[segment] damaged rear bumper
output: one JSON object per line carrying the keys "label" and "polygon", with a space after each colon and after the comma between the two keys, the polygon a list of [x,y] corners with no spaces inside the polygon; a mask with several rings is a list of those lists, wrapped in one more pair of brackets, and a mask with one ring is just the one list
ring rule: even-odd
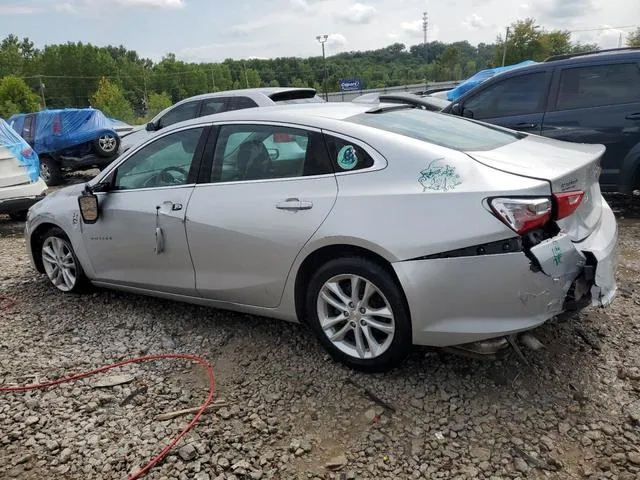
{"label": "damaged rear bumper", "polygon": [[561,233],[532,247],[528,255],[522,252],[413,260],[393,263],[393,267],[404,290],[412,317],[413,342],[418,345],[453,346],[513,334],[534,328],[567,309],[567,298],[590,299],[593,306],[604,306],[611,303],[616,294],[615,272],[617,261],[617,224],[611,208],[603,201],[601,219],[596,230],[583,241],[575,243],[565,234]]}

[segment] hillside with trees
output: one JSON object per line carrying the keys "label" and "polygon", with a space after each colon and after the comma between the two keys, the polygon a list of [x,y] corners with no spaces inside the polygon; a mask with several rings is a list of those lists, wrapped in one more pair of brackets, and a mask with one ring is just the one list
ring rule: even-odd
{"label": "hillside with trees", "polygon": [[[235,60],[227,59],[219,63],[191,63],[180,60],[172,53],[157,62],[139,56],[137,52],[118,46],[101,47],[83,43],[67,43],[37,47],[28,39],[10,35],[0,41],[0,116],[7,117],[16,112],[39,108],[78,107],[93,106],[126,121],[139,121],[184,98],[201,93],[240,88],[264,86],[309,86],[323,92],[324,69],[322,57]],[[328,91],[338,91],[338,80],[344,78],[360,78],[365,89],[436,81],[461,80],[482,69],[501,65],[505,40],[499,36],[495,43],[474,45],[466,41],[446,43],[436,41],[412,46],[396,43],[377,50],[345,52],[327,58]],[[598,49],[597,45],[583,45],[572,42],[569,31],[543,31],[533,18],[512,23],[506,46],[506,64],[513,64],[525,59],[542,60],[551,55]],[[630,45],[640,37],[640,31],[628,37]]]}

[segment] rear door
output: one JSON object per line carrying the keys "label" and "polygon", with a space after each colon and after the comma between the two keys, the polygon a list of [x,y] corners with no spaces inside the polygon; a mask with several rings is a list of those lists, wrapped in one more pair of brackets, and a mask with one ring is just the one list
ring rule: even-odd
{"label": "rear door", "polygon": [[543,123],[542,134],[547,137],[581,143],[597,143],[605,145],[606,149],[601,163],[602,169],[600,183],[604,191],[617,191],[619,181],[631,181],[631,179],[620,178],[624,159],[632,148],[640,143],[640,66],[638,62],[621,60],[616,62],[603,62],[582,66],[558,67],[553,80],[555,94],[551,100]]}
{"label": "rear door", "polygon": [[279,304],[290,269],[298,253],[323,222],[333,207],[337,196],[337,182],[320,132],[309,128],[294,128],[272,124],[228,124],[220,127],[216,146],[207,149],[202,165],[213,163],[213,167],[195,188],[187,212],[187,237],[196,275],[196,286],[200,295],[213,300],[263,307],[275,307]]}
{"label": "rear door", "polygon": [[551,80],[551,69],[547,69],[510,76],[503,79],[494,81],[461,101],[462,115],[466,117],[529,133],[540,133]]}

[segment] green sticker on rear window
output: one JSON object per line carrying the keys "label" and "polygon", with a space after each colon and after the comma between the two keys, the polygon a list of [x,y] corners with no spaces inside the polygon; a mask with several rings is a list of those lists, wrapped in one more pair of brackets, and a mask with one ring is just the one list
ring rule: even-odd
{"label": "green sticker on rear window", "polygon": [[345,170],[350,170],[354,168],[357,164],[358,160],[355,148],[351,145],[347,145],[342,147],[338,153],[337,159],[337,163],[339,167]]}

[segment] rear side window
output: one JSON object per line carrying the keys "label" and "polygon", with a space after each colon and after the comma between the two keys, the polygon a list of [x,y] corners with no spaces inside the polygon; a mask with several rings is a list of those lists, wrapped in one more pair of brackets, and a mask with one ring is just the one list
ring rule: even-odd
{"label": "rear side window", "polygon": [[465,114],[475,119],[480,119],[538,113],[542,111],[543,97],[546,92],[547,81],[545,72],[539,72],[509,78],[488,87],[465,102],[463,106]]}
{"label": "rear side window", "polygon": [[218,98],[214,98],[208,99],[203,101],[202,109],[200,115],[200,116],[204,116],[219,113],[225,110],[225,103],[226,99],[221,97],[216,97]]}
{"label": "rear side window", "polygon": [[359,146],[346,140],[329,135],[325,135],[325,139],[330,158],[335,172],[338,173],[363,169],[372,167],[374,162],[370,155]]}
{"label": "rear side window", "polygon": [[258,106],[256,102],[249,98],[240,96],[241,97],[231,97],[228,102],[229,104],[227,108],[229,110],[237,110],[256,107]]}
{"label": "rear side window", "polygon": [[640,101],[640,66],[635,63],[620,63],[605,65],[594,65],[563,70],[561,74],[558,98],[556,102],[556,110],[562,110],[603,106],[636,102]]}

